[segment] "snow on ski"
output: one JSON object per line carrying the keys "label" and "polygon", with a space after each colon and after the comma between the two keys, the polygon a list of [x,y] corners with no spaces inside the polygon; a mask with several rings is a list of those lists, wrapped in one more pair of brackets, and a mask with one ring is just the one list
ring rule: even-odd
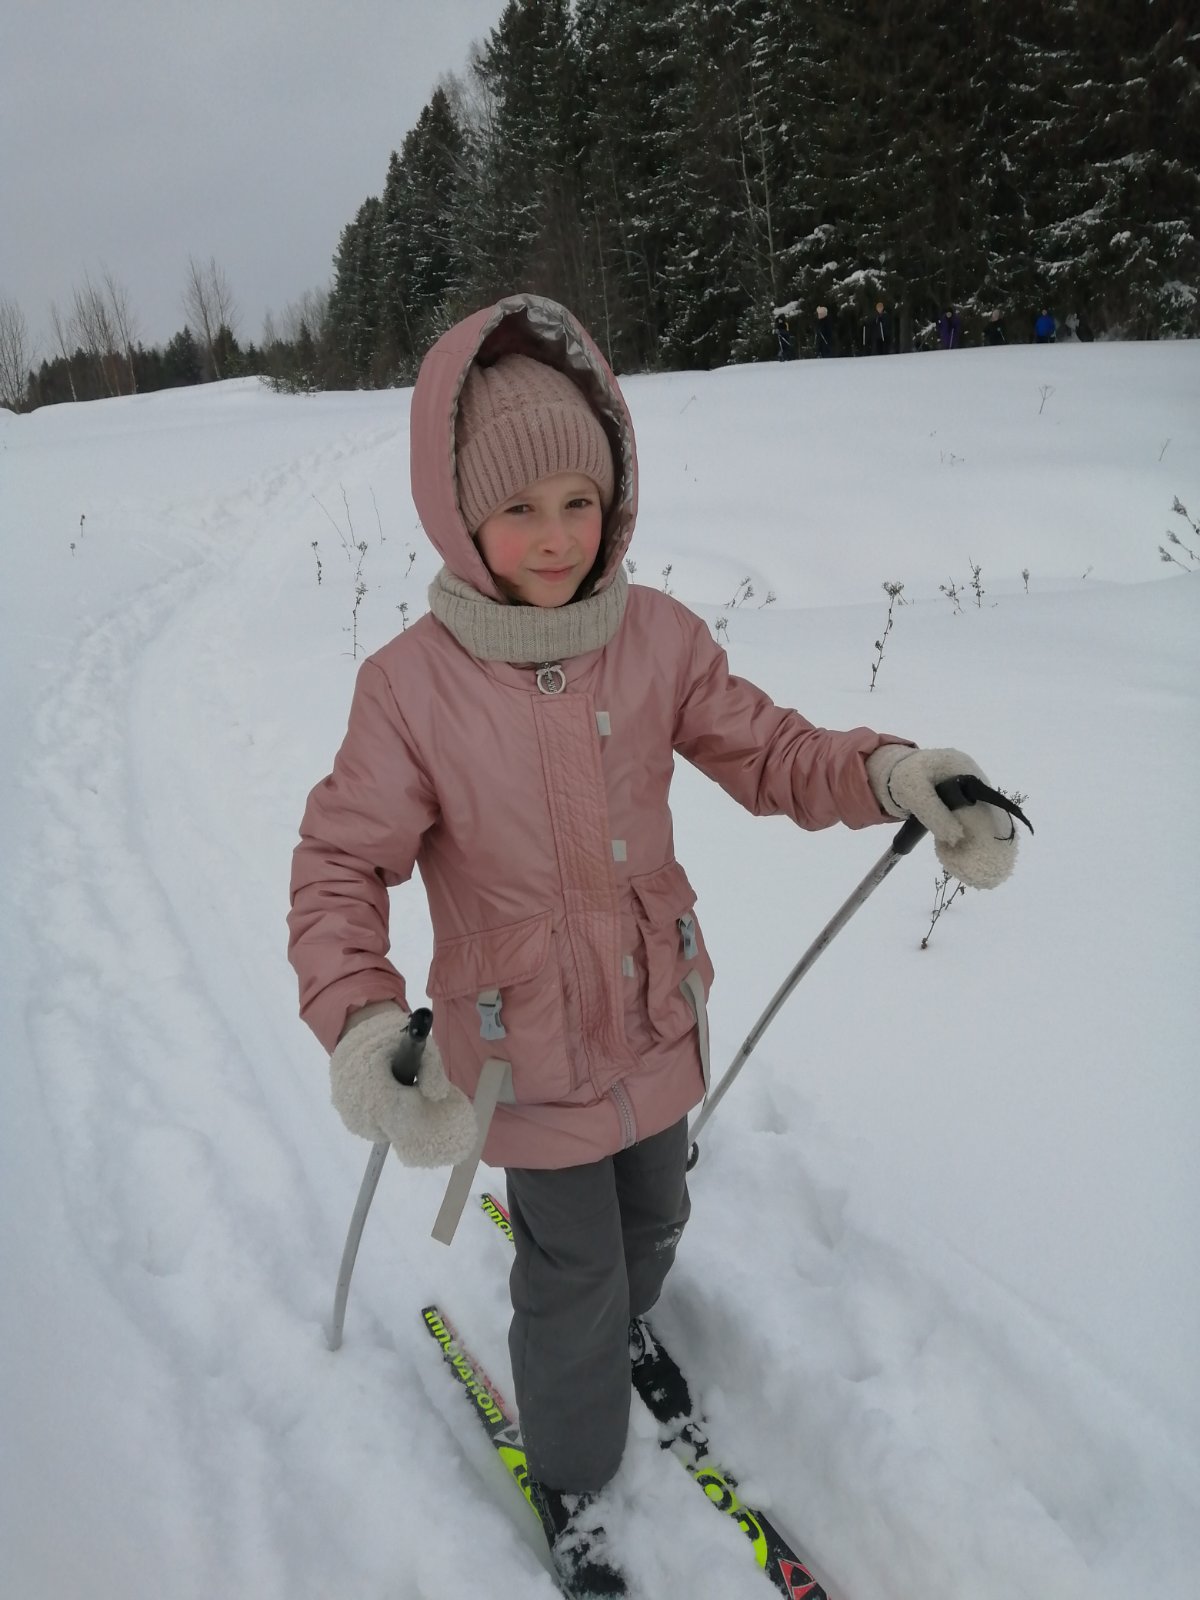
{"label": "snow on ski", "polygon": [[[645,1319],[639,1319],[652,1347],[651,1359],[633,1367],[633,1385],[659,1425],[662,1446],[670,1450],[716,1508],[732,1519],[750,1541],[756,1562],[776,1590],[788,1600],[831,1600],[826,1589],[816,1580],[790,1540],[758,1509],[742,1501],[736,1491],[737,1480],[712,1458],[703,1416],[696,1412],[684,1374]],[[480,1195],[480,1209],[512,1244],[512,1224],[504,1206],[489,1192]]]}

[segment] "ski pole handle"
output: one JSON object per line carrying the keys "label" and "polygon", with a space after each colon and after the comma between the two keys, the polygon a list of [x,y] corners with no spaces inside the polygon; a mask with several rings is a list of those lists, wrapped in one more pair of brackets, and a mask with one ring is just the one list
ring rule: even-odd
{"label": "ski pole handle", "polygon": [[[966,791],[966,775],[946,779],[935,785],[935,791],[942,803],[952,811],[976,804],[976,796]],[[927,832],[926,827],[914,816],[910,816],[894,837],[891,848],[893,853],[900,856],[907,855]]]}
{"label": "ski pole handle", "polygon": [[393,1077],[401,1085],[411,1087],[416,1085],[423,1050],[432,1027],[433,1015],[429,1008],[418,1008],[410,1017],[404,1038],[395,1051],[390,1064]]}

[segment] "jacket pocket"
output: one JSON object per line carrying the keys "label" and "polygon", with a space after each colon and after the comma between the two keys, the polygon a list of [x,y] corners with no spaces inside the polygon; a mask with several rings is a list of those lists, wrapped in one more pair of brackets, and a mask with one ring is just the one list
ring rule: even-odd
{"label": "jacket pocket", "polygon": [[689,971],[699,973],[706,999],[712,986],[713,970],[694,911],[696,895],[681,865],[672,861],[656,871],[630,879],[635,913],[644,944],[647,973],[647,1008],[652,1031],[664,1043],[684,1037],[696,1024],[696,1017],[680,986]]}
{"label": "jacket pocket", "polygon": [[551,957],[552,913],[545,912],[511,925],[436,942],[426,989],[435,1009],[435,1031],[450,1080],[473,1096],[484,1061],[497,1057],[511,1064],[515,1100],[526,1103],[545,1103],[564,1098],[570,1091],[572,1078],[565,1033],[563,999],[557,961]]}

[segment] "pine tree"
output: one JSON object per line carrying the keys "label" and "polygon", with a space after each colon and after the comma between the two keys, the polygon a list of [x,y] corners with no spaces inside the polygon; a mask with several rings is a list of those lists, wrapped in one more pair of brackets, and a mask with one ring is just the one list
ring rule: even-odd
{"label": "pine tree", "polygon": [[822,149],[813,109],[814,97],[821,93],[820,76],[814,70],[813,5],[807,0],[763,0],[744,18],[749,47],[739,131],[747,209],[751,295],[743,311],[733,352],[736,360],[774,352],[770,331],[775,309],[803,297],[798,268],[804,254],[801,242],[813,231],[820,203],[819,192],[806,179]]}
{"label": "pine tree", "polygon": [[318,361],[316,345],[307,321],[302,319],[295,348],[294,369],[296,379],[299,385],[305,389],[309,389],[315,386]]}
{"label": "pine tree", "polygon": [[163,354],[162,367],[163,382],[165,387],[184,386],[200,383],[202,375],[202,364],[200,352],[190,328],[184,326],[168,343]]}
{"label": "pine tree", "polygon": [[679,35],[675,0],[646,0],[633,7],[621,0],[581,0],[576,9],[583,84],[582,136],[586,152],[584,222],[595,241],[595,265],[602,315],[595,330],[614,365],[642,368],[656,364],[660,335],[668,317],[664,268],[670,246],[671,192],[674,186],[669,148],[670,105],[680,86]]}
{"label": "pine tree", "polygon": [[164,353],[156,346],[146,349],[139,341],[134,352],[137,393],[148,393],[158,391],[167,386],[164,374]]}
{"label": "pine tree", "polygon": [[845,311],[844,334],[854,339],[875,298],[881,293],[894,305],[903,346],[946,305],[970,306],[984,271],[986,226],[978,177],[988,168],[980,131],[987,109],[980,96],[978,27],[989,11],[986,0],[827,0],[817,21],[818,38],[832,92],[818,112],[826,164],[821,178],[829,191],[821,242],[826,271],[821,287],[826,297]]}
{"label": "pine tree", "polygon": [[503,294],[525,287],[569,303],[587,320],[593,313],[594,266],[582,206],[582,106],[579,52],[568,0],[510,0],[474,66],[486,97],[487,117],[475,128],[471,152],[480,226],[471,228],[466,255],[470,288],[477,299]]}
{"label": "pine tree", "polygon": [[1056,146],[1063,102],[1060,84],[1068,66],[1063,41],[1063,0],[1012,0],[1003,7],[986,7],[976,13],[972,64],[981,156],[973,181],[983,237],[982,277],[974,299],[981,314],[998,309],[1009,321],[1008,338],[1017,339],[1041,290],[1041,271],[1035,255],[1035,213],[1055,163],[1046,154]]}
{"label": "pine tree", "polygon": [[393,150],[390,156],[380,204],[378,258],[378,324],[375,349],[372,354],[372,367],[376,373],[398,371],[405,358],[411,355],[413,342],[409,313],[411,266],[413,240],[406,201],[407,177],[400,154]]}
{"label": "pine tree", "polygon": [[780,117],[781,168],[780,219],[781,300],[802,306],[801,316],[812,318],[819,303],[837,303],[836,286],[848,263],[857,259],[857,245],[842,202],[846,173],[863,168],[864,158],[859,150],[855,108],[844,109],[847,42],[856,38],[842,12],[823,1],[815,6],[802,0],[780,0],[763,31],[776,34],[775,56],[785,88]]}
{"label": "pine tree", "polygon": [[664,267],[669,316],[661,341],[661,354],[669,365],[712,367],[729,360],[746,308],[756,300],[757,276],[750,239],[752,202],[746,190],[744,107],[749,101],[748,79],[752,45],[746,5],[706,5],[700,0],[683,0],[678,7],[680,88],[670,109],[665,145],[676,181],[669,194],[670,253]]}
{"label": "pine tree", "polygon": [[437,89],[416,123],[404,140],[400,154],[392,153],[382,198],[379,225],[379,266],[380,292],[378,342],[373,365],[378,379],[411,378],[423,350],[442,323],[446,302],[463,271],[456,228],[459,189],[464,177],[464,138],[444,87]]}
{"label": "pine tree", "polygon": [[240,376],[243,372],[243,354],[238,341],[227,323],[221,322],[218,327],[213,343],[209,373],[212,378],[226,378]]}
{"label": "pine tree", "polygon": [[1200,53],[1183,7],[1175,4],[1113,8],[1094,0],[1077,0],[1064,15],[1066,71],[1059,74],[1064,105],[1053,179],[1041,195],[1036,242],[1059,311],[1090,305],[1099,323],[1140,338],[1200,331],[1196,293],[1200,207]]}
{"label": "pine tree", "polygon": [[334,282],[330,294],[329,317],[335,347],[357,380],[368,382],[377,350],[380,319],[380,275],[379,271],[381,200],[373,196],[363,203],[354,221],[343,229],[335,262]]}

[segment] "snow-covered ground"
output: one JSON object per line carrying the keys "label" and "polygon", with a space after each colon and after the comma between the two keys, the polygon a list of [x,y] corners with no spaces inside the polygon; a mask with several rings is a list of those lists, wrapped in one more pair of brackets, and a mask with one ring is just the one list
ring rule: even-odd
{"label": "snow-covered ground", "polygon": [[[1135,1593],[1191,1600],[1200,1570],[1200,988],[1197,984],[1200,578],[1158,561],[1174,495],[1200,514],[1200,346],[1129,345],[1014,349],[635,378],[627,383],[644,465],[635,580],[669,587],[725,633],[735,667],[816,720],[962,745],[1025,803],[1036,829],[1008,886],[955,901],[924,950],[937,868],[928,842],[896,870],[796,992],[712,1122],[693,1181],[694,1215],[658,1320],[687,1357],[722,1451],[847,1600],[1104,1600]],[[0,1186],[0,1592],[27,1600],[389,1600],[551,1596],[538,1538],[421,1325],[420,1307],[440,1301],[505,1387],[505,1245],[470,1216],[450,1252],[427,1239],[441,1180],[388,1164],[359,1258],[342,1352],[329,1354],[323,1333],[345,1230],[367,1153],[330,1111],[324,1057],[299,1021],[284,951],[288,863],[303,800],[340,741],[354,672],[352,541],[365,541],[359,655],[421,612],[434,561],[407,496],[407,393],[284,398],[246,382],[0,418],[0,738],[4,752]],[[711,1015],[718,1063],[728,1060],[797,956],[887,844],[888,830],[814,835],[746,816],[689,767],[676,781],[677,839],[718,969]],[[654,1448],[647,1416],[635,1410],[616,1535],[650,1596],[766,1597],[740,1536]],[[420,995],[431,940],[419,884],[393,895],[394,953]],[[884,581],[905,583],[873,693],[867,687],[887,609]]]}

